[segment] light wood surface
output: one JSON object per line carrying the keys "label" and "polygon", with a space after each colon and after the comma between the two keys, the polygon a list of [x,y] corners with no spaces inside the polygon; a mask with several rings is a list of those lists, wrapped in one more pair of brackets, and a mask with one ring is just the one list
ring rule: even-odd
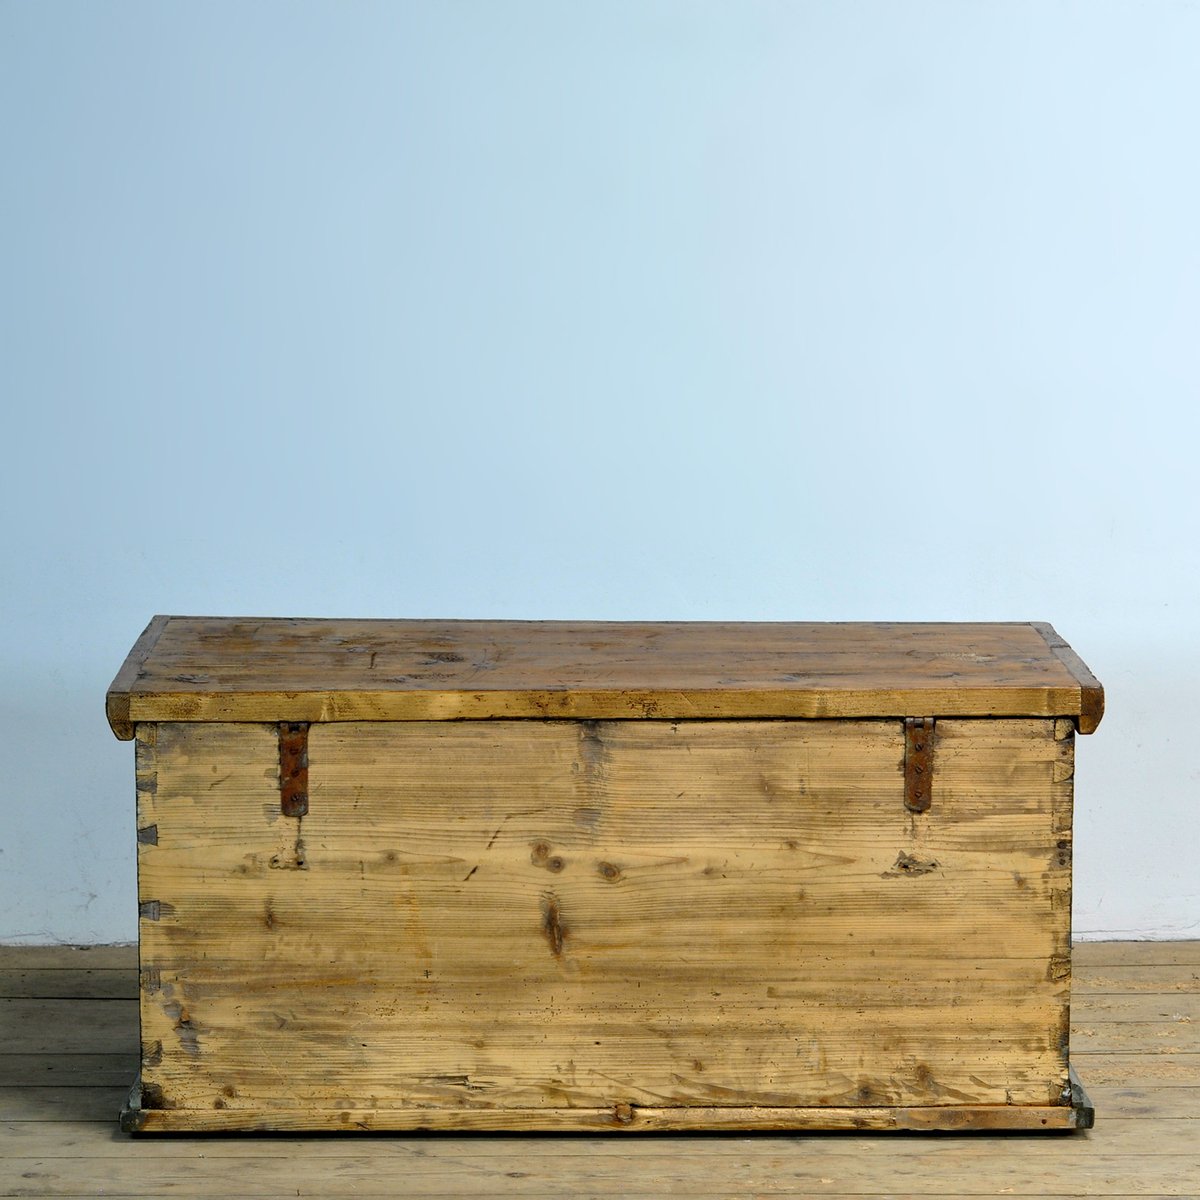
{"label": "light wood surface", "polygon": [[290,1128],[387,1123],[490,1128],[752,1124],[811,1123],[811,1108],[829,1108],[828,1124],[956,1124],[975,1108],[974,1124],[1073,1120],[1065,1107],[1073,741],[1070,721],[939,721],[935,808],[918,816],[903,806],[901,722],[417,722],[314,725],[309,739],[309,815],[281,815],[272,726],[188,723],[138,727],[138,827],[156,826],[157,841],[139,843],[142,955],[147,1128],[275,1123]]}
{"label": "light wood surface", "polygon": [[[114,1113],[124,1090],[114,1085],[93,1086],[71,1075],[71,1085],[47,1085],[46,1077],[69,1075],[79,1056],[51,1052],[31,1058],[0,1087],[0,1196],[164,1199],[168,1197],[411,1197],[563,1196],[678,1197],[940,1197],[1195,1197],[1200,1195],[1200,1036],[1193,1022],[1190,1042],[1162,1054],[1142,1022],[1116,1017],[1126,1031],[1113,1051],[1074,1055],[1100,1115],[1093,1131],[1054,1136],[886,1135],[663,1135],[641,1140],[590,1135],[524,1137],[429,1135],[358,1139],[236,1136],[132,1139],[115,1131]],[[1076,950],[1076,1018],[1081,1027],[1097,1023],[1089,1006],[1095,994],[1113,995],[1111,967],[1162,971],[1161,991],[1135,990],[1151,1009],[1200,992],[1200,943],[1081,944]],[[29,971],[62,969],[80,982],[96,977],[71,961],[90,952],[0,949],[0,982]],[[124,1019],[123,1061],[128,1074],[137,1065],[137,1002],[113,998],[104,1002]],[[96,1019],[92,1006],[73,1018],[58,1007],[41,1018],[50,1043],[52,1031]],[[103,952],[127,986],[136,981],[127,947]],[[0,1014],[0,1061],[10,1027]],[[1146,1076],[1150,1063],[1162,1066],[1157,1083]],[[115,978],[105,990],[122,990]]]}
{"label": "light wood surface", "polygon": [[645,623],[268,619],[173,617],[155,617],[132,651],[108,693],[108,716],[116,736],[129,739],[138,721],[343,721],[526,718],[790,718],[950,716],[1071,716],[1085,733],[1095,728],[1103,709],[1103,693],[1096,679],[1051,627],[1042,624],[752,623]]}

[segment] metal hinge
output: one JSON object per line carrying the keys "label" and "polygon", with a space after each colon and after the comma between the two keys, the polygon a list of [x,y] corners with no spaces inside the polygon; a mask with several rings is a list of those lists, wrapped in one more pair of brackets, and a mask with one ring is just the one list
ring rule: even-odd
{"label": "metal hinge", "polygon": [[291,817],[302,817],[308,813],[308,723],[292,723],[279,723],[278,743],[279,747],[279,768],[281,807],[283,815]]}
{"label": "metal hinge", "polygon": [[933,766],[933,747],[935,731],[935,719],[931,717],[905,719],[905,747],[904,766],[905,788],[905,807],[914,812],[926,812],[930,809]]}

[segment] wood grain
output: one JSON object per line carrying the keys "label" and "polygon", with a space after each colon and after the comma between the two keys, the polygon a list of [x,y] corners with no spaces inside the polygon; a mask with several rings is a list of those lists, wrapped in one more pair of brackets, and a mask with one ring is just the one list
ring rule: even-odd
{"label": "wood grain", "polygon": [[325,620],[159,617],[139,640],[109,693],[110,720],[118,737],[129,738],[137,721],[311,722],[533,718],[622,719],[1053,716],[1085,717],[1088,730],[1098,721],[1094,677],[1081,684],[1082,664],[1030,623],[986,624],[657,623]]}
{"label": "wood grain", "polygon": [[262,1123],[264,1115],[328,1123],[330,1113],[428,1110],[429,1120],[560,1129],[572,1109],[581,1122],[692,1124],[676,1110],[757,1110],[767,1128],[804,1109],[889,1109],[888,1127],[919,1120],[907,1110],[1008,1108],[975,1119],[1040,1122],[1047,1107],[1064,1119],[1073,740],[1054,720],[938,721],[936,807],[921,816],[904,809],[900,721],[348,723],[310,730],[309,815],[291,819],[280,814],[274,726],[180,723],[138,728],[138,826],[157,825],[158,842],[138,844],[140,897],[158,917],[141,921],[143,1075],[159,1122]]}

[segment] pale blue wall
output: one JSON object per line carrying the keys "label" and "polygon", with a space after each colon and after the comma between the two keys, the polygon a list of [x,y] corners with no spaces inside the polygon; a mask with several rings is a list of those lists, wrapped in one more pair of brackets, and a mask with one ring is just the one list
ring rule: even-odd
{"label": "pale blue wall", "polygon": [[72,4],[0,2],[0,394],[2,398],[0,940],[122,940],[134,937],[132,753],[107,733],[101,695],[151,612],[646,618],[1036,618],[1054,621],[1108,684],[1110,714],[1096,738],[1080,743],[1076,918],[1080,930],[1197,936],[1200,918],[1196,704],[1200,666],[1196,459],[1200,368],[1200,8],[1194,3],[665,0],[350,4]]}

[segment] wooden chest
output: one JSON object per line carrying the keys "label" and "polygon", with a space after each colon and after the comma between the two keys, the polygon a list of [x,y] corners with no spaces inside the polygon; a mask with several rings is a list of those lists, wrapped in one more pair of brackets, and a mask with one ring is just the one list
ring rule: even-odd
{"label": "wooden chest", "polygon": [[1065,1128],[1089,1126],[1092,1110],[1068,1070],[1074,733],[1096,728],[1104,699],[1097,680],[1049,626],[1037,624],[644,624],[154,618],[107,695],[116,736],[136,740],[142,1067],[122,1123],[127,1130]]}

